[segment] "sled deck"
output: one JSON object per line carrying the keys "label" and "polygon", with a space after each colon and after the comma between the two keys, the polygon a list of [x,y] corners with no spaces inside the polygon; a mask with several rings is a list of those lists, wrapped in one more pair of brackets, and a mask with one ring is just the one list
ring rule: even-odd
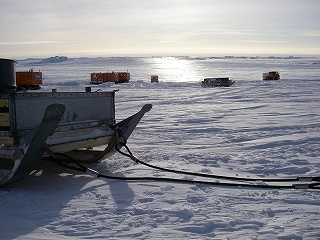
{"label": "sled deck", "polygon": [[116,134],[120,136],[126,141],[141,119],[146,112],[150,111],[153,105],[149,104],[142,107],[140,111],[117,124],[115,120],[115,105],[114,101],[115,91],[109,92],[93,92],[89,91],[83,92],[42,92],[24,93],[15,91],[7,95],[1,95],[0,104],[0,186],[22,179],[30,174],[38,165],[41,159],[45,157],[49,157],[49,153],[54,154],[59,157],[59,153],[69,156],[86,163],[92,163],[107,157],[115,152]]}

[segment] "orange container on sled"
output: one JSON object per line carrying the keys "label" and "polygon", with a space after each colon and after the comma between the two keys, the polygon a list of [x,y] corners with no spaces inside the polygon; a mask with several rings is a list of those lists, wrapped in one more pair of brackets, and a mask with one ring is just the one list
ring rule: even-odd
{"label": "orange container on sled", "polygon": [[37,72],[33,71],[33,69],[28,70],[30,71],[26,71],[16,72],[16,84],[18,89],[32,89],[34,90],[42,88],[39,86],[42,85],[42,72]]}

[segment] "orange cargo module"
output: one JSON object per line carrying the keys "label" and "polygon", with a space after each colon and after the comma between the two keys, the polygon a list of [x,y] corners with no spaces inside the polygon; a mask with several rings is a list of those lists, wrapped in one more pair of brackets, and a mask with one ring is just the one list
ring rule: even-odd
{"label": "orange cargo module", "polygon": [[122,83],[129,82],[130,78],[130,73],[128,72],[117,72],[103,73],[99,72],[101,73],[91,73],[91,84],[101,84],[107,82]]}
{"label": "orange cargo module", "polygon": [[158,83],[159,79],[158,81],[158,76],[156,75],[151,75],[151,83]]}
{"label": "orange cargo module", "polygon": [[16,72],[16,80],[17,88],[18,90],[27,89],[36,90],[41,88],[40,85],[42,85],[42,72],[37,72],[33,71],[33,69],[28,70],[30,71],[26,71]]}
{"label": "orange cargo module", "polygon": [[118,82],[115,83],[125,83],[129,82],[130,78],[130,73],[128,72],[118,72],[118,76],[119,76]]}
{"label": "orange cargo module", "polygon": [[116,72],[113,72],[109,73],[104,73],[104,81],[107,82],[118,82],[119,78],[119,76]]}
{"label": "orange cargo module", "polygon": [[100,73],[102,72],[98,73],[91,73],[91,82],[89,83],[94,84],[100,84],[104,82],[104,73]]}

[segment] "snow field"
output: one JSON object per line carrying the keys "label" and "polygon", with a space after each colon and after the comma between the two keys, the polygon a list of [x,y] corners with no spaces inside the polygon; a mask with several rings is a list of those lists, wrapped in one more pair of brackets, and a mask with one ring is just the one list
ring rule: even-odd
{"label": "snow field", "polygon": [[[229,187],[217,187],[201,184],[190,184],[150,181],[126,181],[98,179],[69,169],[65,169],[48,162],[43,162],[35,172],[24,180],[0,189],[1,204],[0,238],[5,239],[284,239],[318,239],[320,235],[319,225],[320,195],[319,190],[287,190]],[[140,159],[158,166],[189,171],[241,177],[274,177],[319,176],[320,134],[320,77],[318,65],[313,64],[317,60],[282,59],[274,61],[273,66],[281,67],[280,72],[297,78],[284,78],[279,81],[266,82],[256,79],[236,79],[236,83],[230,88],[202,88],[197,81],[160,81],[157,85],[139,77],[134,77],[130,83],[118,85],[106,84],[92,87],[93,91],[99,89],[107,91],[119,89],[116,93],[116,119],[121,120],[135,113],[146,103],[153,103],[153,109],[145,115],[129,139],[128,144],[134,155]],[[268,67],[264,59],[255,61],[235,59],[180,59],[179,70],[183,74],[187,66],[194,66],[192,75],[201,78],[200,74],[214,66],[216,70],[242,76],[251,69],[263,70]],[[173,174],[146,168],[119,154],[90,166],[102,173],[127,176],[179,177],[185,179],[204,179],[197,177]],[[42,90],[56,88],[71,91],[83,91],[88,82],[59,77],[66,67],[68,71],[84,66],[91,71],[95,66],[103,69],[103,59],[97,60],[85,59],[79,66],[79,61],[41,66],[51,71],[60,69],[59,74],[49,78]],[[142,76],[145,69],[159,72],[166,66],[173,66],[176,58],[162,59],[105,59],[115,68],[126,64],[133,67],[136,76]],[[170,79],[173,75],[167,75],[161,79]],[[298,72],[296,65],[301,66]]]}

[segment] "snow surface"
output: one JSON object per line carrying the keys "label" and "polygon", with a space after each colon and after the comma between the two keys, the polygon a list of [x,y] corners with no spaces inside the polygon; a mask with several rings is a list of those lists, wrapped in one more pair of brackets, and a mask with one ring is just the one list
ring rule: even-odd
{"label": "snow surface", "polygon": [[[136,157],[154,165],[183,170],[232,176],[255,177],[278,177],[319,176],[320,136],[320,77],[319,58],[232,58],[155,57],[151,58],[77,58],[58,63],[39,64],[40,59],[28,59],[19,61],[16,70],[41,70],[45,77],[42,91],[49,91],[53,88],[63,91],[82,91],[89,85],[90,72],[111,71],[130,71],[132,79],[129,84],[105,84],[92,87],[93,91],[100,89],[106,91],[120,90],[116,93],[116,118],[121,120],[135,113],[146,103],[153,103],[153,109],[145,115],[129,139],[128,145]],[[284,239],[320,239],[320,190],[287,190],[229,187],[149,181],[130,182],[115,180],[96,179],[91,176],[58,166],[44,161],[36,171],[24,180],[0,189],[0,239]],[[204,179],[166,173],[139,165],[119,154],[115,154],[110,158],[89,166],[101,173],[129,176],[179,177],[185,179]],[[205,77],[231,77],[237,81],[231,88],[202,88],[199,83]],[[272,70],[279,71],[282,78],[278,81],[261,81],[262,73]],[[150,83],[150,77],[153,73],[159,75],[159,83]]]}

